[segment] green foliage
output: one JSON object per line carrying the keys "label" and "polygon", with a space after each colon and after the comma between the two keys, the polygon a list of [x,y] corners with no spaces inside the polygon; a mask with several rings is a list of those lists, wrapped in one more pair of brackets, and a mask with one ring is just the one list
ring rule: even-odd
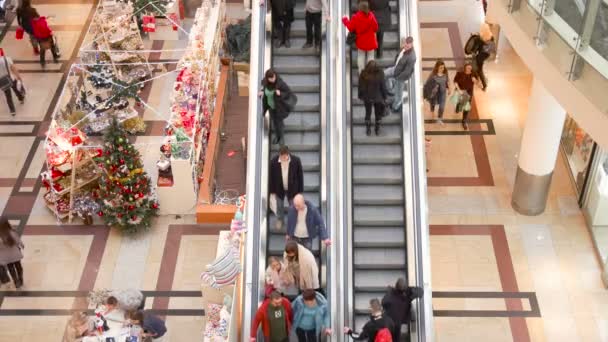
{"label": "green foliage", "polygon": [[139,152],[129,141],[126,132],[114,118],[105,136],[103,152],[96,160],[100,167],[105,170],[100,179],[100,189],[97,197],[101,207],[99,214],[107,225],[121,229],[124,233],[135,233],[149,228],[153,217],[158,215],[158,203],[151,195],[150,179],[144,170]]}
{"label": "green foliage", "polygon": [[[133,4],[134,12],[139,18],[146,13],[151,13],[155,15],[165,15],[164,11],[166,6],[169,2],[169,0],[128,0]],[[160,9],[161,11],[157,10]]]}
{"label": "green foliage", "polygon": [[113,82],[112,87],[112,102],[116,103],[123,99],[127,99],[131,98],[137,101],[142,101],[138,94],[141,86],[140,81],[136,80],[130,83],[125,82],[116,77],[111,81]]}

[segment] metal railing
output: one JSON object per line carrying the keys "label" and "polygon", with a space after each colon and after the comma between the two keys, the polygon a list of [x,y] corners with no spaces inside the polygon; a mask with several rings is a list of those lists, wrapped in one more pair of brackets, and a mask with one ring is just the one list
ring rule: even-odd
{"label": "metal railing", "polygon": [[[412,305],[415,315],[415,321],[409,324],[411,336],[409,340],[418,341],[433,341],[432,289],[431,284],[428,215],[424,136],[424,122],[421,99],[418,92],[421,88],[421,63],[418,59],[414,73],[405,87],[409,98],[404,102],[402,116],[403,142],[404,185],[405,203],[405,224],[407,236],[408,285],[421,287],[425,290],[423,298],[414,301]],[[420,52],[420,44],[419,23],[417,9],[417,1],[398,0],[399,6],[399,37],[413,36],[414,42],[414,48],[416,52]]]}

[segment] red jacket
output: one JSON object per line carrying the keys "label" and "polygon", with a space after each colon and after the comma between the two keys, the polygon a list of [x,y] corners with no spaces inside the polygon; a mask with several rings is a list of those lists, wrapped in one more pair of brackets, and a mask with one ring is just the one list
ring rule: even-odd
{"label": "red jacket", "polygon": [[342,18],[343,23],[350,32],[354,32],[356,35],[356,47],[361,50],[368,51],[374,50],[378,48],[378,45],[376,37],[376,33],[378,29],[378,24],[374,15],[371,11],[367,14],[361,11],[359,11],[354,14],[350,20],[346,17]]}
{"label": "red jacket", "polygon": [[[267,340],[270,336],[270,329],[269,320],[267,314],[268,305],[270,304],[270,299],[266,299],[261,305],[257,311],[252,325],[251,332],[251,337],[256,337],[258,328],[261,322],[263,334]],[[289,333],[291,326],[293,315],[291,306],[290,302],[286,298],[282,298],[282,304],[284,308],[287,315],[287,332]]]}
{"label": "red jacket", "polygon": [[45,16],[32,19],[32,28],[34,37],[40,40],[46,39],[52,36],[52,31],[48,26],[48,24]]}

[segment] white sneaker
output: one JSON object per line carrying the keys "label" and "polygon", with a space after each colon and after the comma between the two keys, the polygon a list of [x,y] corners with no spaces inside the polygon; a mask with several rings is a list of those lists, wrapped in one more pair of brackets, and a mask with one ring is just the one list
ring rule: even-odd
{"label": "white sneaker", "polygon": [[441,124],[439,125],[444,125],[444,123],[440,117],[438,120],[437,118],[437,123]]}

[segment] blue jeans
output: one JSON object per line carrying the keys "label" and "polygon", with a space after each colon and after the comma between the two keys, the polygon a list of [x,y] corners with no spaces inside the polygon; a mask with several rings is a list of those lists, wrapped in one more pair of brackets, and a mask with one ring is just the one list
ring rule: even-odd
{"label": "blue jeans", "polygon": [[394,66],[388,68],[384,71],[387,84],[387,88],[389,92],[393,93],[393,97],[392,104],[389,105],[393,111],[397,111],[402,105],[404,84],[406,82],[398,80],[394,77]]}
{"label": "blue jeans", "polygon": [[433,111],[434,113],[435,106],[438,105],[439,106],[438,111],[438,115],[439,119],[443,118],[447,94],[447,90],[440,87],[437,92],[436,97],[430,107],[432,113]]}

